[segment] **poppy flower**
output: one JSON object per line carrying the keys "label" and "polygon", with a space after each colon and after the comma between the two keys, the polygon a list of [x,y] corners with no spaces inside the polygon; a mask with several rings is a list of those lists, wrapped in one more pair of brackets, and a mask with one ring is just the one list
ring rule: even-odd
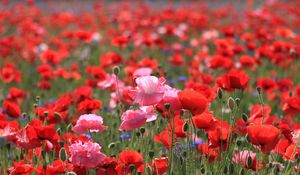
{"label": "poppy flower", "polygon": [[93,168],[95,167],[105,160],[106,156],[106,155],[101,152],[101,147],[98,143],[94,143],[90,141],[84,143],[80,141],[78,141],[69,146],[70,153],[71,153],[70,161],[73,165],[85,167],[89,168]]}
{"label": "poppy flower", "polygon": [[107,129],[107,126],[104,126],[103,123],[103,118],[94,114],[83,114],[85,115],[81,115],[77,121],[76,125],[72,128],[73,131],[78,133],[82,133],[87,131],[94,132],[99,132],[103,131]]}
{"label": "poppy flower", "polygon": [[67,172],[65,171],[71,171],[73,168],[72,164],[65,162],[64,162],[61,160],[54,160],[52,164],[53,165],[48,165],[46,168],[46,175],[57,175],[62,174]]}
{"label": "poppy flower", "polygon": [[[154,136],[154,141],[158,143],[163,145],[166,149],[170,149],[170,147],[172,143],[172,131],[169,130],[169,128],[166,129],[161,132],[161,133]],[[175,136],[174,140],[176,141],[177,139]],[[182,131],[182,128],[181,129]]]}
{"label": "poppy flower", "polygon": [[3,106],[6,114],[11,117],[14,118],[19,118],[21,115],[21,110],[19,106],[17,106],[19,105],[12,102],[10,102],[6,100],[5,102],[4,100]]}
{"label": "poppy flower", "polygon": [[151,163],[150,161],[149,165],[152,169],[154,173],[152,174],[157,175],[161,175],[165,174],[168,168],[168,158],[166,157],[162,157],[158,158],[155,158]]}
{"label": "poppy flower", "polygon": [[285,113],[291,114],[294,115],[300,113],[300,97],[294,96],[293,97],[289,97],[284,103],[282,109]]}
{"label": "poppy flower", "polygon": [[247,127],[247,132],[250,140],[252,144],[259,146],[264,154],[270,151],[275,148],[276,145],[279,140],[280,133],[279,129],[278,129],[272,125],[266,124],[267,125],[257,124],[255,125],[251,125]]}
{"label": "poppy flower", "polygon": [[118,174],[115,168],[116,168],[117,164],[117,162],[115,158],[113,157],[106,157],[104,161],[102,161],[100,165],[97,167],[99,168],[96,175],[118,175]]}
{"label": "poppy flower", "polygon": [[142,126],[146,123],[148,115],[147,114],[147,113],[141,110],[127,110],[126,112],[122,114],[121,118],[122,122],[119,128],[119,130],[132,130],[136,128],[138,128]]}
{"label": "poppy flower", "polygon": [[111,66],[117,65],[118,64],[122,62],[122,58],[119,54],[112,52],[106,52],[106,53],[102,55],[99,59],[99,61],[104,68]]}
{"label": "poppy flower", "polygon": [[191,89],[185,89],[185,90],[178,92],[178,97],[180,101],[183,108],[184,109],[191,111],[192,114],[195,115],[203,113],[207,108],[208,106],[208,101],[206,97],[200,93]]}
{"label": "poppy flower", "polygon": [[196,128],[200,129],[204,129],[204,130],[208,129],[212,127],[215,120],[213,114],[208,112],[204,112],[204,113],[196,115],[192,117],[193,122]]}
{"label": "poppy flower", "polygon": [[[232,160],[233,162],[237,164],[241,164],[247,168],[248,169],[256,170],[257,168],[258,170],[262,167],[261,166],[256,160],[256,153],[253,152],[249,150],[245,150],[237,152],[233,155]],[[248,164],[248,157],[251,157],[251,162],[252,160],[250,167]]]}
{"label": "poppy flower", "polygon": [[201,144],[199,144],[198,147],[198,151],[202,154],[203,154],[208,157],[209,162],[212,162],[218,158],[219,154],[219,148],[217,147],[215,148],[209,147],[209,145],[205,143]]}
{"label": "poppy flower", "polygon": [[97,110],[101,109],[102,105],[102,102],[99,100],[91,99],[87,99],[83,101],[78,104],[77,112],[80,114],[87,114],[92,113]]}
{"label": "poppy flower", "polygon": [[137,172],[144,172],[144,164],[142,156],[142,154],[132,150],[125,150],[121,152],[120,152],[118,157],[119,157],[118,163],[116,167],[116,169],[118,173],[118,175],[122,175],[127,174],[131,172],[130,167],[131,166],[133,165],[135,168]]}
{"label": "poppy flower", "polygon": [[223,89],[230,91],[231,91],[234,89],[245,89],[250,79],[248,75],[247,75],[245,71],[236,69],[232,69],[227,73],[222,76],[218,77],[217,80],[217,85]]}
{"label": "poppy flower", "polygon": [[154,105],[161,101],[163,97],[165,90],[165,85],[164,87],[165,79],[163,78],[158,78],[154,76],[144,76],[142,77],[136,78],[136,82],[137,86],[135,89],[136,90],[132,90],[134,102],[139,104],[141,106],[145,106]]}
{"label": "poppy flower", "polygon": [[27,174],[31,174],[34,170],[33,165],[29,164],[25,164],[24,160],[19,161],[21,162],[13,162],[13,167],[9,168],[8,169],[9,173],[12,175]]}

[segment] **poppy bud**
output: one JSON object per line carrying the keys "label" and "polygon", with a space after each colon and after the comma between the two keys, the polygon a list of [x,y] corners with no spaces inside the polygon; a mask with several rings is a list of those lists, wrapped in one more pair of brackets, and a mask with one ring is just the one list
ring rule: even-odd
{"label": "poppy bud", "polygon": [[71,171],[66,173],[68,174],[66,175],[77,175],[75,172]]}
{"label": "poppy bud", "polygon": [[45,111],[44,114],[45,117],[49,116],[48,115],[48,111]]}
{"label": "poppy bud", "polygon": [[59,152],[59,159],[63,161],[67,160],[67,154],[65,148],[61,148]]}
{"label": "poppy bud", "polygon": [[183,126],[183,131],[186,132],[187,132],[189,127],[188,122],[185,122]]}
{"label": "poppy bud", "polygon": [[36,103],[34,103],[33,106],[35,108],[37,108],[38,104]]}
{"label": "poppy bud", "polygon": [[142,128],[141,126],[140,131],[142,135],[145,133],[146,129],[143,127]]}
{"label": "poppy bud", "polygon": [[149,151],[148,154],[151,160],[153,158],[155,153],[153,152],[155,151]]}
{"label": "poppy bud", "polygon": [[141,133],[140,132],[136,132],[136,136],[139,137],[141,136]]}
{"label": "poppy bud", "polygon": [[114,66],[113,68],[113,72],[117,77],[120,71],[120,68],[118,66]]}
{"label": "poppy bud", "polygon": [[226,174],[228,173],[228,167],[226,165],[223,170],[223,173]]}
{"label": "poppy bud", "polygon": [[234,165],[231,163],[229,166],[229,174],[233,174],[234,172]]}
{"label": "poppy bud", "polygon": [[35,100],[37,103],[40,99],[40,96],[36,96]]}
{"label": "poppy bud", "polygon": [[108,147],[110,149],[114,148],[116,145],[116,144],[112,142],[112,143],[109,144]]}
{"label": "poppy bud", "polygon": [[135,171],[135,165],[130,165],[130,171],[133,172]]}
{"label": "poppy bud", "polygon": [[239,173],[239,175],[245,175],[245,170],[243,169],[241,169]]}
{"label": "poppy bud", "polygon": [[170,103],[165,103],[165,105],[164,105],[166,110],[169,110],[170,108]]}
{"label": "poppy bud", "polygon": [[61,118],[61,116],[58,112],[54,112],[54,116],[59,119]]}
{"label": "poppy bud", "polygon": [[218,88],[217,93],[219,99],[222,99],[223,96],[223,92],[221,88]]}
{"label": "poppy bud", "polygon": [[240,98],[236,98],[235,101],[236,104],[239,108],[240,102]]}
{"label": "poppy bud", "polygon": [[233,111],[235,104],[235,102],[233,98],[231,97],[229,97],[228,102],[228,107],[229,107],[231,111]]}
{"label": "poppy bud", "polygon": [[257,89],[258,94],[261,94],[262,90],[261,92],[261,87],[257,87],[256,89]]}
{"label": "poppy bud", "polygon": [[246,122],[247,122],[248,118],[247,114],[243,113],[242,116],[243,121]]}
{"label": "poppy bud", "polygon": [[252,166],[252,157],[249,155],[248,154],[247,161],[247,166],[250,167]]}

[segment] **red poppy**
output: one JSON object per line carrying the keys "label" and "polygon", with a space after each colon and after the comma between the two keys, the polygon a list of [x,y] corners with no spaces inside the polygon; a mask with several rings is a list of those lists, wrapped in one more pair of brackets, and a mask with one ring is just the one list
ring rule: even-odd
{"label": "red poppy", "polygon": [[12,175],[20,175],[20,174],[24,175],[28,175],[32,173],[34,169],[32,165],[30,164],[26,164],[25,165],[24,160],[19,161],[21,162],[15,162],[14,161],[13,166],[14,167],[8,168],[9,173]]}
{"label": "red poppy", "polygon": [[46,175],[58,175],[66,173],[66,171],[68,172],[72,170],[73,169],[73,165],[66,162],[64,162],[61,160],[54,160],[52,164],[53,165],[48,165],[46,168]]}
{"label": "red poppy", "polygon": [[207,130],[208,129],[212,127],[214,123],[215,120],[213,114],[209,112],[204,112],[204,113],[197,115],[196,115],[192,117],[193,121],[194,124],[196,128],[201,129]]}
{"label": "red poppy", "polygon": [[207,145],[209,144],[199,144],[198,147],[198,151],[202,154],[206,155],[207,156],[209,161],[211,162],[218,158],[219,154],[219,150],[218,146],[217,148],[212,148]]}
{"label": "red poppy", "polygon": [[300,113],[300,97],[294,96],[292,97],[290,97],[284,102],[282,110],[286,113],[294,115]]}
{"label": "red poppy", "polygon": [[203,113],[207,108],[208,104],[208,101],[206,97],[200,93],[191,89],[185,89],[185,90],[178,92],[178,96],[183,108],[189,110],[194,115]]}
{"label": "red poppy", "polygon": [[161,175],[165,174],[168,168],[168,158],[166,157],[159,157],[161,158],[156,158],[151,162],[149,164],[150,167],[152,168],[153,172],[154,175]]}
{"label": "red poppy", "polygon": [[18,104],[11,102],[10,102],[6,100],[5,102],[4,100],[3,106],[6,114],[11,117],[14,118],[19,118],[21,115],[21,110],[19,106],[18,105]]}
{"label": "red poppy", "polygon": [[259,146],[264,154],[274,149],[279,140],[280,133],[279,129],[278,129],[272,125],[266,124],[267,125],[257,124],[255,125],[251,125],[247,127],[247,132],[250,140],[252,144]]}
{"label": "red poppy", "polygon": [[101,66],[106,67],[113,66],[118,64],[122,62],[122,58],[119,54],[112,52],[108,52],[106,53],[99,58],[99,62],[101,63]]}
{"label": "red poppy", "polygon": [[230,91],[231,91],[234,89],[245,89],[250,79],[248,75],[247,75],[245,71],[236,69],[232,69],[227,73],[222,76],[218,77],[217,80],[217,85],[223,89]]}
{"label": "red poppy", "polygon": [[137,172],[144,172],[144,164],[142,156],[142,154],[132,150],[125,150],[119,153],[119,155],[118,166],[117,164],[116,169],[118,173],[118,175],[130,174],[130,166],[134,166]]}

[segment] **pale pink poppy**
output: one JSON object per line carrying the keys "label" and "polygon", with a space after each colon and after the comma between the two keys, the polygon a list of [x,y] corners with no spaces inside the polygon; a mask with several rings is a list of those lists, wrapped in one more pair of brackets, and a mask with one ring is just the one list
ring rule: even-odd
{"label": "pale pink poppy", "polygon": [[152,69],[147,67],[143,68],[140,68],[134,71],[133,76],[134,77],[148,76],[151,75],[152,71]]}
{"label": "pale pink poppy", "polygon": [[157,119],[157,115],[155,111],[155,108],[152,106],[141,106],[140,109],[141,110],[145,112],[147,120],[146,121],[146,122],[150,122],[155,120]]}
{"label": "pale pink poppy", "polygon": [[94,114],[83,114],[85,115],[81,115],[77,121],[76,125],[72,128],[73,131],[78,133],[82,133],[87,131],[94,132],[98,132],[103,131],[107,129],[107,126],[104,126],[103,123],[103,118]]}
{"label": "pale pink poppy", "polygon": [[241,164],[245,166],[247,166],[248,157],[250,156],[252,158],[252,162],[256,163],[255,159],[256,155],[256,153],[255,153],[250,150],[245,150],[237,152],[236,152],[232,158],[232,161],[237,164]]}
{"label": "pale pink poppy", "polygon": [[75,165],[89,168],[93,168],[100,164],[106,157],[106,155],[105,154],[101,152],[101,146],[98,144],[90,141],[83,143],[80,141],[79,141],[69,146],[69,151],[70,149],[71,155],[70,160],[73,165]]}
{"label": "pale pink poppy", "polygon": [[109,88],[115,85],[116,83],[116,78],[117,78],[113,73],[112,75],[108,74],[107,74],[104,80],[101,81],[97,83],[97,86],[102,90]]}
{"label": "pale pink poppy", "polygon": [[134,102],[139,104],[141,106],[145,106],[154,105],[161,101],[163,97],[165,90],[165,85],[164,87],[165,79],[163,78],[158,78],[154,76],[144,76],[136,79],[136,82],[137,86],[135,90],[133,90],[133,96]]}
{"label": "pale pink poppy", "polygon": [[136,129],[134,128],[138,128],[145,124],[147,120],[147,113],[141,110],[127,110],[121,117],[122,122],[119,128],[119,130],[127,130],[125,131]]}

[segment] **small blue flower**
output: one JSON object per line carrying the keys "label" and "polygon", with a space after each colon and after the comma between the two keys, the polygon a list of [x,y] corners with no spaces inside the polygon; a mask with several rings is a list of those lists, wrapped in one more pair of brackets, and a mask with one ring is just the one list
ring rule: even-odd
{"label": "small blue flower", "polygon": [[178,81],[182,81],[180,82],[187,80],[187,77],[183,76],[179,76],[178,79]]}
{"label": "small blue flower", "polygon": [[81,135],[85,136],[90,140],[92,137],[90,134],[86,133],[85,133]]}
{"label": "small blue flower", "polygon": [[173,85],[176,81],[174,79],[170,79],[169,81],[168,79],[168,83],[169,85]]}
{"label": "small blue flower", "polygon": [[111,109],[109,107],[105,106],[103,110],[105,111],[103,112],[108,112],[106,113],[111,112]]}
{"label": "small blue flower", "polygon": [[127,133],[121,133],[119,137],[121,138],[119,139],[130,139],[131,137],[131,133],[129,132],[125,132]]}

